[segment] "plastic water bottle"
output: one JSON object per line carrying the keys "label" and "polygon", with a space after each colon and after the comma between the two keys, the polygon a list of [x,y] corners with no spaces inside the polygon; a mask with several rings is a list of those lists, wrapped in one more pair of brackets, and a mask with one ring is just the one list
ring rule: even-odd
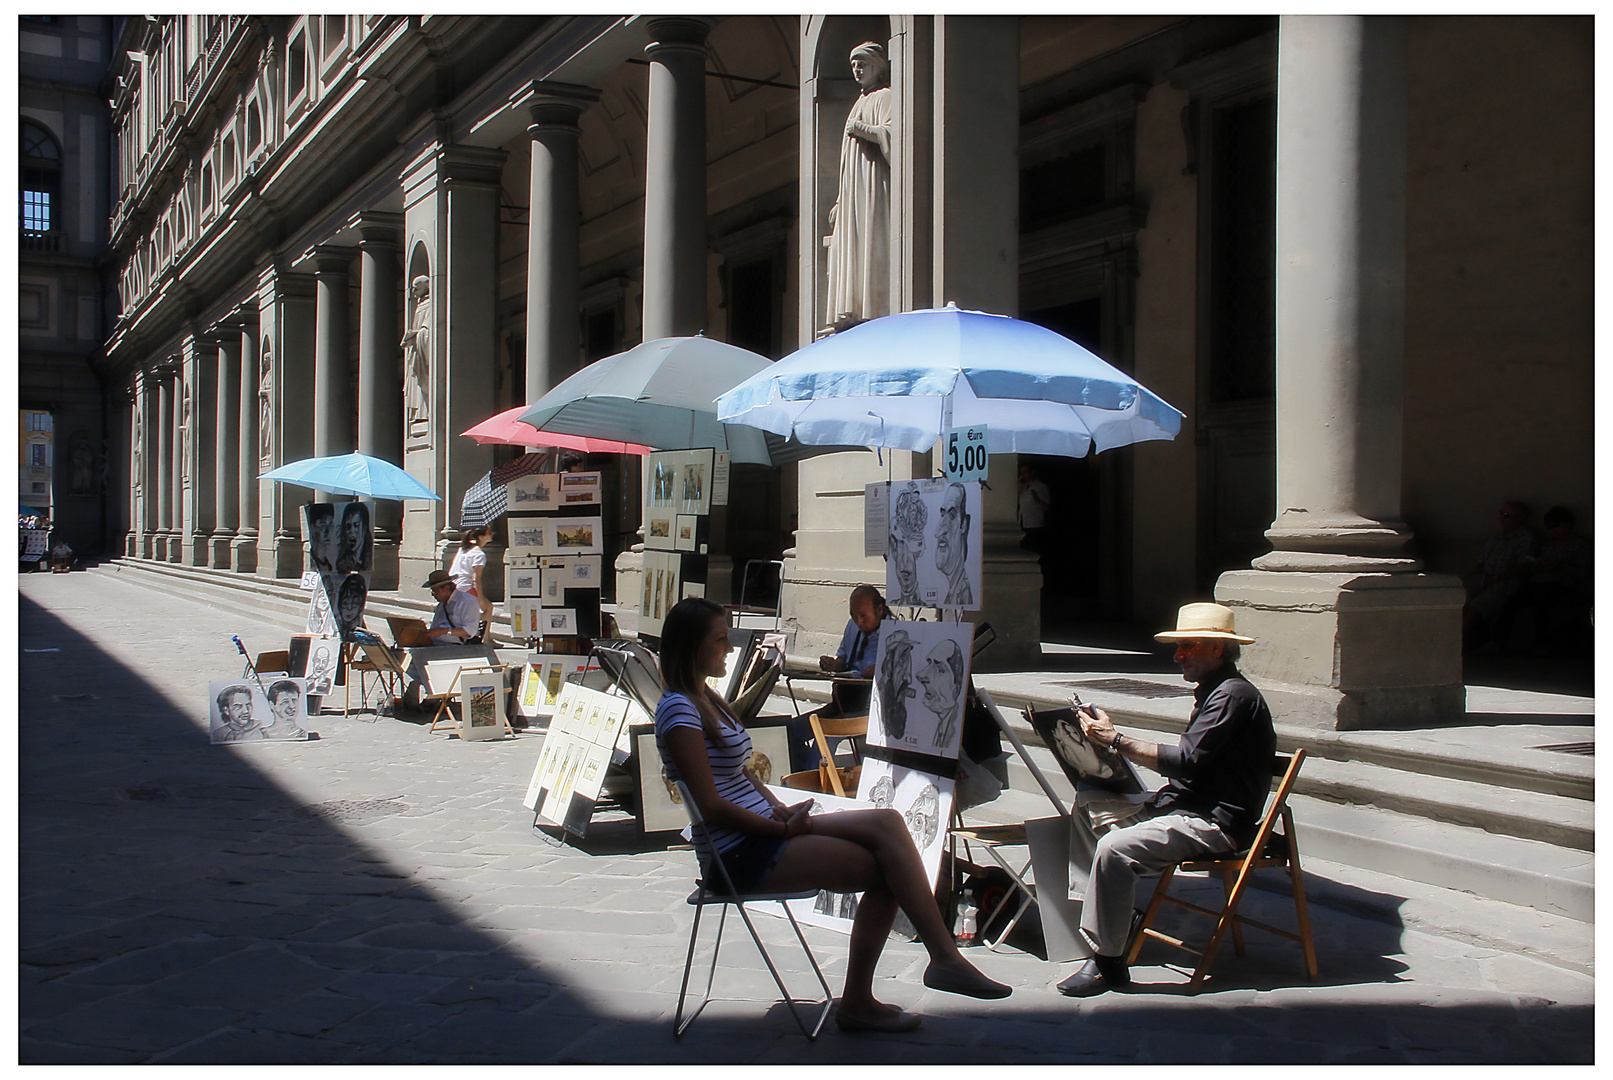
{"label": "plastic water bottle", "polygon": [[967,946],[975,944],[977,929],[977,909],[971,894],[965,893],[959,897],[956,906],[957,915],[955,924],[957,928],[955,938],[958,946]]}

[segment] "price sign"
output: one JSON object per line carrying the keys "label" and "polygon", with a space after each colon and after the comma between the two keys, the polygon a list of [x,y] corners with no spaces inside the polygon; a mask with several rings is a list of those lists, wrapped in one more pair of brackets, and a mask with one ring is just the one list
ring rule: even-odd
{"label": "price sign", "polygon": [[944,472],[948,479],[961,482],[986,480],[987,470],[987,427],[983,425],[951,429],[946,437]]}

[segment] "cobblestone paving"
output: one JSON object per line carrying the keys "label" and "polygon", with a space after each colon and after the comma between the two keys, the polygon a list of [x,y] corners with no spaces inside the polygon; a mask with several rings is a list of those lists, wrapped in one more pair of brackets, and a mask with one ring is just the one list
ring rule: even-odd
{"label": "cobblestone paving", "polygon": [[[19,841],[19,1059],[24,1063],[742,1063],[1591,1062],[1593,979],[1564,969],[1318,907],[1315,917],[1323,978],[1307,984],[1293,946],[1252,933],[1247,959],[1224,952],[1209,993],[1181,996],[1182,971],[1145,951],[1134,992],[1075,1002],[1052,989],[1070,969],[1020,953],[974,953],[981,968],[1017,988],[1004,1002],[977,1002],[924,990],[920,946],[893,940],[880,966],[881,996],[927,1016],[918,1033],[890,1038],[827,1031],[815,1045],[799,1036],[749,942],[731,938],[714,1002],[679,1043],[669,1033],[688,934],[692,854],[658,849],[621,820],[599,822],[581,846],[558,846],[535,832],[520,800],[542,739],[536,735],[470,745],[407,721],[326,715],[313,720],[318,742],[211,747],[205,729],[207,681],[238,674],[231,633],[255,649],[277,646],[286,628],[225,615],[98,572],[20,578]],[[844,972],[845,938],[808,928],[832,986]],[[761,930],[786,957],[787,923],[762,917]],[[1281,919],[1281,897],[1258,898]]]}

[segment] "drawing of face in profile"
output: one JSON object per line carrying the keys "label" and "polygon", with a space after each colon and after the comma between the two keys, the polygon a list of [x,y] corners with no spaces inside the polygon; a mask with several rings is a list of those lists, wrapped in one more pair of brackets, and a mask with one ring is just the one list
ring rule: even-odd
{"label": "drawing of face in profile", "polygon": [[947,579],[946,604],[968,604],[973,602],[971,586],[967,576],[968,536],[970,517],[966,509],[967,492],[961,483],[951,483],[945,491],[938,511],[934,558],[936,567]]}
{"label": "drawing of face in profile", "polygon": [[889,602],[895,604],[917,604],[921,602],[918,584],[917,569],[918,560],[924,549],[924,538],[928,517],[928,512],[916,485],[910,483],[898,496],[892,517],[889,544],[890,557],[894,562],[897,581],[897,595],[892,596]]}
{"label": "drawing of face in profile", "polygon": [[961,650],[955,641],[945,638],[929,653],[917,674],[917,679],[924,687],[923,705],[938,716],[939,721],[934,740],[936,746],[949,746],[958,712],[958,693],[962,678],[963,662]]}
{"label": "drawing of face in profile", "polygon": [[881,706],[881,723],[887,735],[899,741],[905,734],[907,721],[907,699],[918,694],[912,686],[911,657],[913,643],[904,630],[895,630],[883,644],[885,649],[884,662],[880,665],[876,680]]}
{"label": "drawing of face in profile", "polygon": [[936,837],[939,826],[939,800],[937,788],[932,784],[925,784],[912,804],[904,815],[904,820],[917,848],[922,852],[927,849]]}
{"label": "drawing of face in profile", "polygon": [[879,778],[870,791],[868,799],[876,808],[889,808],[894,806],[895,796],[893,779],[887,775]]}
{"label": "drawing of face in profile", "polygon": [[1108,777],[1112,774],[1075,725],[1060,717],[1053,725],[1053,749],[1068,773],[1070,769],[1082,776]]}

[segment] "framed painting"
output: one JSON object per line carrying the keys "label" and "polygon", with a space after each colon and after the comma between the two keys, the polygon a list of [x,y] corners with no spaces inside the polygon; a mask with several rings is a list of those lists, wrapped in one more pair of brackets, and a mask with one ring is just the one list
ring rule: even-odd
{"label": "framed painting", "polygon": [[481,741],[503,737],[509,732],[505,712],[505,673],[501,671],[467,671],[462,674],[459,685],[460,712],[457,726],[460,738],[466,741]]}
{"label": "framed painting", "polygon": [[565,473],[559,474],[556,507],[598,504],[601,500],[601,473],[597,471]]}
{"label": "framed painting", "polygon": [[537,511],[553,509],[557,505],[555,497],[557,475],[553,474],[529,474],[512,479],[506,486],[506,497],[508,510],[518,512]]}
{"label": "framed painting", "polygon": [[508,518],[508,553],[514,557],[546,555],[551,551],[551,522],[549,518],[527,517],[517,517],[511,514]]}
{"label": "framed painting", "polygon": [[558,518],[553,520],[548,553],[561,555],[582,554],[602,554],[602,518],[598,516],[588,517]]}
{"label": "framed painting", "polygon": [[697,516],[681,514],[674,519],[673,534],[673,546],[676,550],[693,552],[696,548]]}

